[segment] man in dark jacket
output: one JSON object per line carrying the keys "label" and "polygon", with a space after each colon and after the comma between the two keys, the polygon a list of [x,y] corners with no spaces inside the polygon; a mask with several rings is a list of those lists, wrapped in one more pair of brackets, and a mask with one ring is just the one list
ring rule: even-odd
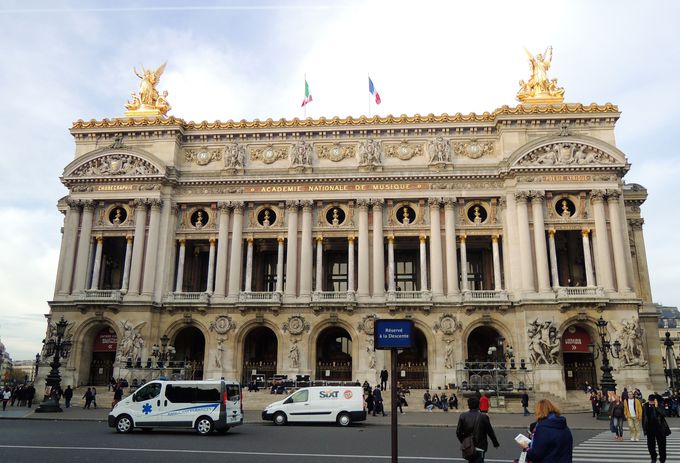
{"label": "man in dark jacket", "polygon": [[521,397],[521,404],[523,408],[524,416],[528,416],[529,414],[528,406],[529,404],[529,398],[528,393],[524,392]]}
{"label": "man in dark jacket", "polygon": [[468,399],[469,411],[460,415],[456,430],[456,436],[461,443],[465,437],[472,435],[475,446],[477,451],[472,459],[468,460],[472,463],[483,463],[485,453],[488,448],[488,443],[487,436],[490,438],[495,448],[500,446],[490,422],[489,415],[479,412],[479,399],[472,397]]}
{"label": "man in dark jacket", "polygon": [[70,385],[64,390],[63,396],[65,401],[65,406],[66,408],[70,408],[73,395],[73,390]]}
{"label": "man in dark jacket", "polygon": [[376,413],[380,413],[384,416],[386,415],[384,410],[383,399],[382,397],[380,388],[376,386],[375,390],[373,392],[374,401],[373,416],[376,416]]}
{"label": "man in dark jacket", "polygon": [[647,439],[647,444],[652,463],[657,462],[657,453],[656,448],[658,444],[658,456],[661,463],[666,462],[666,438],[670,431],[663,411],[658,404],[658,396],[652,393],[648,398],[648,402],[643,406],[642,425],[643,431]]}
{"label": "man in dark jacket", "polygon": [[387,384],[389,376],[388,370],[384,369],[380,371],[380,381],[381,379],[380,385],[380,389],[382,390],[386,390],[387,388]]}

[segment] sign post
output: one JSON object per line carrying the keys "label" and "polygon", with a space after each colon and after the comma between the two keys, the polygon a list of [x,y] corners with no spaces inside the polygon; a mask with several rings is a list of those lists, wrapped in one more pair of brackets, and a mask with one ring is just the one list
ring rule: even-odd
{"label": "sign post", "polygon": [[376,319],[374,325],[374,345],[376,350],[390,350],[391,358],[391,379],[390,383],[391,391],[391,463],[398,463],[398,439],[397,416],[397,402],[399,398],[397,394],[397,360],[398,350],[411,348],[413,341],[413,321],[406,319]]}

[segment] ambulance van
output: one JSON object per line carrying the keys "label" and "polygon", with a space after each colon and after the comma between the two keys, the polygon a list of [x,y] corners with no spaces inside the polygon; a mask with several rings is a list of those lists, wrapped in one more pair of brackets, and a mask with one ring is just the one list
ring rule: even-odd
{"label": "ambulance van", "polygon": [[270,421],[277,425],[284,425],[289,422],[335,422],[341,426],[348,426],[353,422],[366,420],[366,412],[363,395],[363,388],[356,386],[330,386],[328,387],[308,387],[299,389],[284,399],[273,403],[266,407],[262,413],[262,419]]}
{"label": "ambulance van", "polygon": [[147,431],[153,428],[192,428],[202,435],[207,435],[214,431],[224,434],[231,427],[243,424],[242,392],[239,382],[220,380],[190,381],[174,381],[156,380],[145,384],[132,394],[118,403],[108,416],[108,424],[120,433],[130,433],[135,427]]}

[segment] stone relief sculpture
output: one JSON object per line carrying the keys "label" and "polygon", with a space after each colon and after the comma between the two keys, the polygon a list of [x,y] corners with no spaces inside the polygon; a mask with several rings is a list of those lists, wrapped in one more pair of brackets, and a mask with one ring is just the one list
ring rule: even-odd
{"label": "stone relief sculpture", "polygon": [[307,143],[303,140],[294,145],[290,153],[290,157],[291,167],[307,167],[311,166],[313,149],[312,145]]}
{"label": "stone relief sculpture", "polygon": [[222,361],[224,353],[224,343],[226,340],[226,338],[218,338],[217,341],[217,347],[215,357],[215,367],[221,369],[223,364]]}
{"label": "stone relief sculpture", "polygon": [[290,348],[288,354],[289,359],[290,359],[292,369],[293,368],[299,368],[300,356],[298,344],[298,340],[293,340]]}
{"label": "stone relief sculpture", "polygon": [[91,160],[82,165],[73,171],[72,176],[80,177],[97,176],[129,176],[152,175],[160,175],[159,170],[150,163],[138,157],[127,154],[111,154],[109,155],[101,156]]}
{"label": "stone relief sculpture", "polygon": [[441,331],[444,335],[451,336],[455,334],[455,332],[462,329],[462,323],[458,321],[456,317],[450,314],[442,314],[439,319],[434,326],[434,331]]}
{"label": "stone relief sculpture", "polygon": [[446,340],[445,343],[446,344],[445,349],[445,357],[444,364],[445,368],[450,369],[454,369],[454,348],[452,340]]}
{"label": "stone relief sculpture", "polygon": [[356,147],[353,145],[342,145],[338,143],[331,145],[318,145],[317,148],[318,152],[316,156],[320,159],[327,159],[333,162],[339,162],[347,158],[353,158],[356,154]]}
{"label": "stone relief sculpture", "polygon": [[142,349],[144,346],[144,341],[139,331],[139,329],[147,322],[143,321],[135,325],[127,320],[120,321],[123,331],[121,339],[118,345],[118,356],[120,361],[125,362],[128,358],[135,360],[141,357]]}
{"label": "stone relief sculpture", "polygon": [[305,331],[309,331],[310,327],[310,323],[305,320],[303,316],[299,315],[295,315],[290,317],[289,317],[288,321],[283,323],[282,328],[284,332],[288,332],[292,335],[300,335]]}
{"label": "stone relief sculpture", "polygon": [[374,347],[374,340],[373,336],[367,336],[366,340],[367,346],[366,350],[369,356],[369,369],[375,369],[376,367],[376,357]]}
{"label": "stone relief sculpture", "polygon": [[620,329],[616,330],[619,334],[619,341],[621,344],[620,361],[623,366],[644,366],[648,363],[645,359],[643,347],[643,331],[637,320],[634,316],[630,321],[624,320]]}
{"label": "stone relief sculpture", "polygon": [[450,141],[445,139],[441,136],[438,136],[432,141],[428,143],[429,162],[431,164],[445,164],[451,162],[451,145]]}
{"label": "stone relief sculpture", "polygon": [[376,167],[381,165],[382,153],[382,146],[381,142],[372,139],[368,139],[360,144],[358,153],[359,155],[359,165],[366,167]]}
{"label": "stone relief sculpture", "polygon": [[357,326],[359,332],[363,332],[368,335],[372,336],[374,332],[374,325],[376,317],[375,314],[371,314],[363,317]]}
{"label": "stone relief sculpture", "polygon": [[464,156],[473,159],[477,159],[485,155],[493,155],[494,145],[493,141],[480,142],[475,139],[465,142],[458,142],[453,145],[453,150],[457,156]]}
{"label": "stone relief sculpture", "polygon": [[214,331],[218,334],[223,336],[225,340],[228,339],[228,333],[231,331],[236,329],[236,323],[232,320],[230,316],[226,315],[222,315],[217,317],[214,321],[210,323],[209,328],[210,331]]}
{"label": "stone relief sculpture", "polygon": [[558,360],[560,349],[560,340],[557,334],[557,329],[552,321],[539,322],[536,318],[529,326],[528,330],[529,338],[529,354],[531,363],[536,365],[543,364],[551,365],[558,364]]}
{"label": "stone relief sculpture", "polygon": [[245,152],[245,147],[237,143],[233,143],[225,146],[224,151],[224,155],[225,167],[227,168],[236,170],[244,168]]}
{"label": "stone relief sculpture", "polygon": [[615,158],[594,147],[579,143],[567,143],[565,142],[546,145],[535,150],[522,157],[517,164],[523,166],[532,166],[573,165],[608,164],[616,163]]}

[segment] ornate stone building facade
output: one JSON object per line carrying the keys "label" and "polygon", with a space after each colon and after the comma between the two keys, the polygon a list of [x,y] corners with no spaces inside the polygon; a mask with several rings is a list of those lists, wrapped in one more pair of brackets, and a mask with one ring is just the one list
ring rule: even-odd
{"label": "ornate stone building facade", "polygon": [[[160,94],[154,88],[163,66],[141,87],[139,101],[149,101],[126,118],[74,122],[75,158],[65,169],[61,180],[70,192],[57,205],[65,216],[60,257],[50,320],[63,316],[70,322],[66,335],[73,344],[61,370],[67,384],[105,383],[112,375],[138,381],[166,374],[198,378],[230,377],[246,381],[282,375],[320,381],[378,380],[378,372],[388,364],[387,355],[373,349],[373,323],[376,318],[406,317],[415,321],[415,347],[399,354],[399,379],[410,387],[487,387],[494,382],[508,391],[526,387],[563,397],[586,380],[597,383],[599,360],[588,346],[600,342],[595,323],[601,316],[608,321],[608,336],[622,345],[613,375],[619,384],[651,389],[664,383],[658,344],[657,313],[652,303],[640,212],[647,190],[622,181],[630,165],[615,144],[614,129],[620,114],[615,105],[560,104],[563,91],[541,74],[524,84],[520,105],[482,114],[195,123],[164,115],[154,105]],[[506,366],[501,375],[489,365],[493,361]]]}

